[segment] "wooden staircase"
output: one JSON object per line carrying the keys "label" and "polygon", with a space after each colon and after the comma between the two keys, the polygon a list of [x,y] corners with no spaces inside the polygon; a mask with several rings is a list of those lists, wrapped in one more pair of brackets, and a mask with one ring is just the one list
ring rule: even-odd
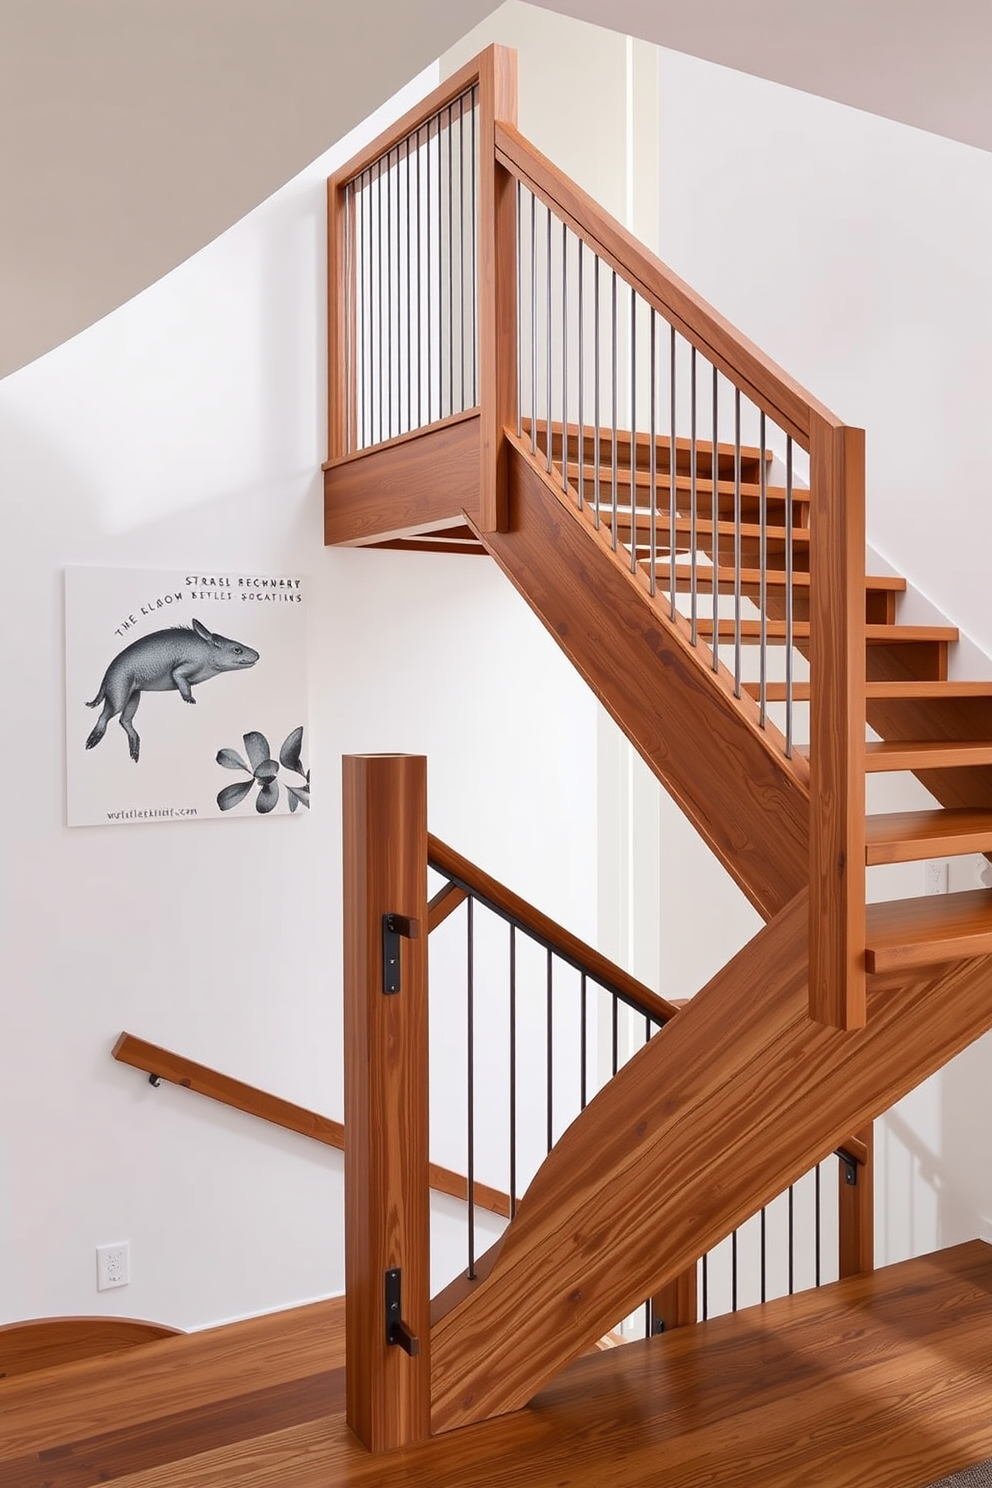
{"label": "wooden staircase", "polygon": [[[325,540],[333,543],[485,550],[515,586],[765,921],[767,927],[599,1093],[550,1154],[499,1244],[434,1301],[427,1361],[416,1375],[420,1430],[437,1432],[514,1410],[637,1300],[650,1295],[833,1147],[992,1026],[992,900],[985,890],[866,906],[867,867],[992,849],[992,684],[947,680],[954,627],[898,623],[899,577],[864,576],[864,435],[838,421],[550,165],[514,128],[515,86],[497,49],[331,180],[331,449],[325,472]],[[440,372],[441,417],[414,429],[384,420],[373,358],[354,350],[363,323],[350,298],[364,243],[361,193],[405,142],[438,139],[467,86],[479,112],[478,407],[445,405]],[[612,420],[571,413],[566,313],[559,346],[553,345],[552,243],[561,240],[561,298],[586,264],[612,285]],[[630,405],[640,386],[634,356],[637,325],[650,326],[650,433],[617,415],[617,287],[629,299]],[[868,773],[911,771],[937,801],[933,811],[866,818],[864,792]],[[713,429],[720,419],[720,378],[734,392],[736,439],[704,438],[696,426],[697,356],[711,371]],[[671,429],[656,433],[657,321],[671,337]],[[692,435],[675,426],[678,339],[691,351]],[[538,316],[537,204],[547,220],[547,328]],[[810,453],[810,489],[792,478],[794,449]],[[753,407],[759,441],[741,440],[740,400]],[[378,438],[365,438],[367,404],[379,393]],[[775,474],[765,421],[776,429],[785,480]],[[547,347],[546,394],[537,375],[537,345]],[[808,740],[795,728],[794,710],[808,708]],[[589,319],[578,288],[578,339]],[[532,247],[525,262],[527,199]]]}

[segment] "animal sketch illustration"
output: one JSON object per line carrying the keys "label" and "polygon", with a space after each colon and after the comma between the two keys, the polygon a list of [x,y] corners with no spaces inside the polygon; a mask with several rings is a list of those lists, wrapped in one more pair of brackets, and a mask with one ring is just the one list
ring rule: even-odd
{"label": "animal sketch illustration", "polygon": [[86,741],[86,750],[94,748],[104,736],[108,724],[116,715],[128,738],[130,756],[136,763],[139,759],[140,739],[133,722],[143,691],[178,691],[185,704],[195,704],[192,687],[223,673],[249,668],[259,660],[259,653],[247,645],[212,632],[194,618],[191,627],[173,627],[151,633],[129,644],[112,660],[105,673],[98,694],[87,706],[93,708],[103,704],[101,713]]}

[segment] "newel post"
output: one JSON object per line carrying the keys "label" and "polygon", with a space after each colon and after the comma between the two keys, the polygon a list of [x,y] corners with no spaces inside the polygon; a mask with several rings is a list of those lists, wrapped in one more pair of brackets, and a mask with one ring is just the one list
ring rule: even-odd
{"label": "newel post", "polygon": [[833,423],[813,410],[810,422],[810,873],[809,978],[810,1016],[818,1022],[841,1029],[863,1028],[866,1018],[865,928],[865,723],[866,711],[865,550],[865,431]]}
{"label": "newel post", "polygon": [[874,1271],[874,1127],[870,1124],[855,1135],[864,1144],[867,1154],[864,1164],[850,1163],[842,1159],[839,1163],[838,1223],[839,1227],[839,1275],[840,1279]]}
{"label": "newel post", "polygon": [[517,124],[517,57],[513,50],[493,45],[482,57],[479,80],[478,273],[478,348],[480,379],[480,452],[479,523],[482,531],[508,530],[507,463],[503,427],[517,424],[516,181],[496,159],[495,122]]}
{"label": "newel post", "polygon": [[426,759],[421,756],[346,756],[343,763],[346,1334],[347,1417],[349,1426],[371,1451],[385,1451],[430,1435],[427,945],[427,850]]}

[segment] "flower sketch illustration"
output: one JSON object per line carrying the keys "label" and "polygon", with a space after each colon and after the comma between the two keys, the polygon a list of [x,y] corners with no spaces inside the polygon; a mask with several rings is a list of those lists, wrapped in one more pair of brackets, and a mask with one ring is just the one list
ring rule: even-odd
{"label": "flower sketch illustration", "polygon": [[230,811],[247,798],[254,787],[259,788],[255,800],[255,810],[260,814],[269,814],[276,806],[280,797],[279,766],[301,777],[301,783],[283,780],[291,814],[300,806],[310,808],[310,771],[303,768],[301,756],[304,729],[300,725],[288,735],[280,748],[278,761],[272,757],[268,741],[262,733],[253,730],[242,738],[248,762],[235,749],[221,748],[216,755],[216,763],[227,769],[245,772],[249,778],[224,787],[217,795],[217,804],[221,811]]}

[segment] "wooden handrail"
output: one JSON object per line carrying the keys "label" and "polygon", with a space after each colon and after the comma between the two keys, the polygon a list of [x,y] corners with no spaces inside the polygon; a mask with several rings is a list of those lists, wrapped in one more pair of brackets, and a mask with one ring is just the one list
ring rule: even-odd
{"label": "wooden handrail", "polygon": [[809,448],[811,411],[835,423],[833,414],[681,279],[577,185],[564,176],[534,145],[509,124],[496,124],[496,152],[499,162],[571,227],[573,231],[690,342],[803,447]]}
{"label": "wooden handrail", "polygon": [[674,1004],[661,997],[601,954],[535,908],[448,845],[432,835],[428,838],[428,864],[467,891],[502,917],[521,926],[535,939],[609,992],[614,992],[629,1006],[660,1024],[668,1022],[678,1011]]}
{"label": "wooden handrail", "polygon": [[[112,1050],[113,1059],[145,1072],[148,1076],[183,1087],[230,1107],[340,1150],[344,1150],[345,1128],[341,1122],[300,1106],[126,1032],[121,1033]],[[435,1191],[467,1203],[468,1193],[466,1177],[438,1164],[430,1163],[430,1186]],[[506,1218],[510,1215],[509,1194],[475,1180],[474,1184],[475,1206]]]}

